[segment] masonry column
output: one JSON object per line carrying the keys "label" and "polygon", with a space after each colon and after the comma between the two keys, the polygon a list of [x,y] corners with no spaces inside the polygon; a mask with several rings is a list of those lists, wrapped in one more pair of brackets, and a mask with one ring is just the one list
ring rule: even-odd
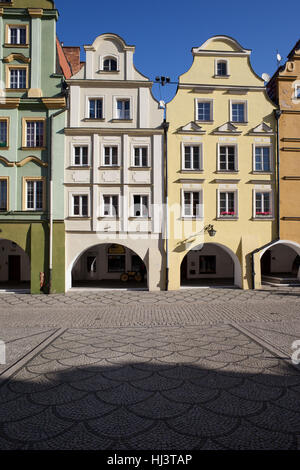
{"label": "masonry column", "polygon": [[[2,71],[3,67],[1,65],[0,70],[0,96],[4,96],[5,94],[5,84],[2,75]],[[3,16],[2,18],[3,12],[3,8],[0,8],[0,31],[4,31],[3,26]],[[2,63],[3,55],[3,47],[0,47],[0,63]]]}
{"label": "masonry column", "polygon": [[128,155],[128,146],[129,148],[128,135],[124,133],[122,140],[122,147],[123,163],[122,161],[123,169],[123,203],[122,207],[123,215],[123,225],[122,229],[124,233],[128,231],[128,220],[129,214],[128,212],[130,205],[128,187],[128,168],[129,164]]}
{"label": "masonry column", "polygon": [[30,65],[31,71],[31,77],[30,88],[28,91],[28,97],[35,98],[42,97],[41,80],[41,52],[42,38],[41,29],[41,19],[43,15],[43,9],[39,9],[29,8],[28,12],[31,17],[31,61]]}
{"label": "masonry column", "polygon": [[91,196],[92,210],[91,214],[92,218],[92,229],[94,232],[97,231],[98,221],[98,206],[99,208],[98,199],[98,166],[99,144],[99,134],[94,134],[92,138],[92,151],[91,149],[92,155],[92,177]]}
{"label": "masonry column", "polygon": [[93,61],[94,53],[96,49],[92,46],[85,46],[84,48],[86,52],[86,74],[85,79],[92,79],[93,77]]}

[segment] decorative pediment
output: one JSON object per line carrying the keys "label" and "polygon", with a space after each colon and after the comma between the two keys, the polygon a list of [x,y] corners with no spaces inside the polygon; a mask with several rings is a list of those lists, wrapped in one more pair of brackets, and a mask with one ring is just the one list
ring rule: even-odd
{"label": "decorative pediment", "polygon": [[38,158],[34,156],[29,156],[20,161],[21,162],[16,162],[16,166],[18,167],[22,167],[28,163],[31,162],[33,162],[42,167],[47,167],[48,165],[48,163],[46,162],[44,162]]}
{"label": "decorative pediment", "polygon": [[8,63],[12,62],[13,61],[19,61],[24,63],[28,63],[30,62],[30,58],[26,57],[21,53],[11,53],[11,54],[4,58],[3,57],[3,62]]}
{"label": "decorative pediment", "polygon": [[12,167],[14,166],[14,162],[11,162],[4,157],[2,156],[0,156],[0,162],[4,164],[4,165],[8,167]]}
{"label": "decorative pediment", "polygon": [[249,134],[252,135],[273,135],[274,133],[273,129],[265,123],[263,122],[257,126],[250,131]]}
{"label": "decorative pediment", "polygon": [[190,122],[184,126],[180,127],[177,131],[179,133],[186,133],[201,134],[205,134],[206,132],[206,131],[202,129],[203,128],[194,122],[192,121]]}
{"label": "decorative pediment", "polygon": [[220,135],[227,134],[225,135],[232,134],[237,135],[241,134],[241,133],[235,125],[230,122],[228,122],[220,126],[213,131],[213,134]]}

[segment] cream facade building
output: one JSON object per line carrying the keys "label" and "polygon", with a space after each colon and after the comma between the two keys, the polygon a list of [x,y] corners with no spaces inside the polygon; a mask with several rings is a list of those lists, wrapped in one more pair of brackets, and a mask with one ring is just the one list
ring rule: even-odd
{"label": "cream facade building", "polygon": [[[140,272],[149,291],[164,289],[164,271],[162,229],[163,175],[163,156],[164,132],[162,127],[163,111],[151,93],[152,82],[136,70],[133,63],[134,46],[127,45],[118,35],[104,34],[96,38],[92,45],[85,46],[86,62],[81,70],[68,81],[70,97],[69,126],[65,129],[66,141],[66,155],[64,176],[66,219],[66,290],[77,284],[84,285],[101,285],[101,281],[120,283],[121,275],[128,272]],[[123,286],[131,286],[130,280]]]}
{"label": "cream facade building", "polygon": [[190,69],[180,77],[176,97],[167,105],[167,120],[170,124],[168,138],[168,176],[169,236],[168,247],[169,289],[174,290],[183,285],[231,285],[245,289],[261,286],[260,248],[277,238],[276,171],[276,121],[274,115],[275,106],[267,95],[263,79],[256,75],[250,64],[250,50],[245,49],[235,40],[226,36],[215,36],[206,41],[203,45],[192,49],[193,63]]}

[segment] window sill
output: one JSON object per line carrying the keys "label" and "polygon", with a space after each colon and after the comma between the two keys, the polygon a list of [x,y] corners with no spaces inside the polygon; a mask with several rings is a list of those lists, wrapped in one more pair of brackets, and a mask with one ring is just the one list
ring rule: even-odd
{"label": "window sill", "polygon": [[91,166],[87,165],[86,166],[84,165],[72,165],[74,166],[70,166],[65,169],[70,170],[78,170],[76,169],[83,170],[87,170],[91,169]]}
{"label": "window sill", "polygon": [[119,74],[120,72],[120,70],[101,70],[103,69],[99,70],[95,73],[102,74],[108,74],[112,75],[115,74]]}
{"label": "window sill", "polygon": [[14,44],[6,43],[5,42],[4,47],[9,48],[14,48],[12,49],[19,48],[29,48],[29,44]]}
{"label": "window sill", "polygon": [[212,124],[215,122],[212,120],[195,120],[195,123],[198,124]]}
{"label": "window sill", "polygon": [[239,219],[238,216],[219,216],[215,219],[222,221],[220,220],[224,221],[228,221],[233,220],[235,221]]}
{"label": "window sill", "polygon": [[5,91],[9,93],[15,92],[22,93],[26,93],[28,92],[28,88],[6,88]]}
{"label": "window sill", "polygon": [[86,122],[104,122],[105,120],[105,118],[84,118],[83,121]]}
{"label": "window sill", "polygon": [[32,209],[24,209],[23,211],[19,211],[23,214],[27,214],[27,213],[31,215],[33,214],[37,214],[41,215],[47,210],[45,209],[40,209],[36,210]]}
{"label": "window sill", "polygon": [[257,221],[273,221],[276,219],[273,216],[269,217],[265,216],[262,216],[258,217],[252,217],[252,219],[250,220]]}
{"label": "window sill", "polygon": [[247,125],[249,124],[248,121],[231,121],[229,122],[233,125]]}
{"label": "window sill", "polygon": [[137,220],[151,221],[151,217],[147,217],[135,216],[131,216],[133,217],[129,217],[128,220],[134,220],[139,221]]}
{"label": "window sill", "polygon": [[181,173],[187,174],[190,173],[192,174],[197,173],[202,173],[205,171],[202,169],[181,169],[180,172]]}
{"label": "window sill", "polygon": [[79,216],[71,216],[67,217],[67,220],[91,220],[91,217],[83,216],[77,215]]}
{"label": "window sill", "polygon": [[107,216],[103,215],[103,216],[98,217],[98,220],[104,220],[102,221],[106,220],[115,221],[119,221],[121,220],[120,217]]}
{"label": "window sill", "polygon": [[149,166],[132,166],[127,169],[134,171],[150,170],[152,168]]}
{"label": "window sill", "polygon": [[23,147],[25,146],[21,147],[21,150],[28,151],[37,151],[46,150],[46,147]]}
{"label": "window sill", "polygon": [[9,150],[9,147],[7,146],[0,146],[0,151],[5,150]]}
{"label": "window sill", "polygon": [[215,74],[213,77],[214,78],[221,79],[225,78],[223,79],[226,79],[230,78],[230,75],[219,75]]}
{"label": "window sill", "polygon": [[229,174],[233,173],[234,174],[238,174],[239,172],[239,170],[217,170],[216,173],[219,174]]}
{"label": "window sill", "polygon": [[114,118],[110,121],[114,123],[121,122],[129,122],[127,123],[133,122],[133,119],[127,119],[123,118],[125,119],[119,118]]}
{"label": "window sill", "polygon": [[273,175],[273,171],[252,171],[252,174],[259,175],[259,174],[270,175],[270,176]]}
{"label": "window sill", "polygon": [[204,217],[200,216],[183,216],[182,215],[181,220],[185,221],[183,220],[190,220],[188,221],[193,220],[204,220]]}
{"label": "window sill", "polygon": [[122,167],[118,165],[102,165],[104,166],[99,166],[98,169],[101,170],[105,170],[109,169],[120,170]]}

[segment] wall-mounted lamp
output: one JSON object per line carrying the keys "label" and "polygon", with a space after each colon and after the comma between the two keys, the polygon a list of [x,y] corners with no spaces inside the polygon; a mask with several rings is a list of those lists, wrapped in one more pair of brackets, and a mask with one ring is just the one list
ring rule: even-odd
{"label": "wall-mounted lamp", "polygon": [[214,237],[216,233],[216,231],[213,226],[214,225],[210,224],[208,225],[204,228],[204,232],[208,232],[209,236]]}

